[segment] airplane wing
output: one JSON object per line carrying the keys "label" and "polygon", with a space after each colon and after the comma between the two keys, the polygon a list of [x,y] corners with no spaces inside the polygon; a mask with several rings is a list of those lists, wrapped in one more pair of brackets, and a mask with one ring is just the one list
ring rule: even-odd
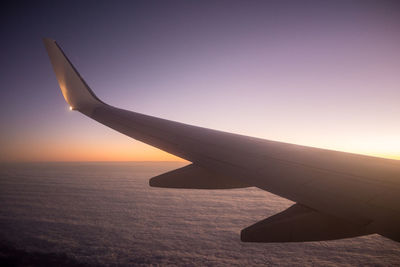
{"label": "airplane wing", "polygon": [[329,240],[377,233],[396,241],[400,242],[400,161],[372,157],[272,141],[193,126],[120,109],[102,102],[92,91],[54,40],[44,39],[44,43],[64,97],[71,108],[121,133],[192,162],[193,163],[180,169],[150,179],[150,186],[177,188],[213,189],[238,188],[253,186],[296,202],[296,204],[284,211],[248,227],[241,231],[241,240],[248,242],[295,242]]}

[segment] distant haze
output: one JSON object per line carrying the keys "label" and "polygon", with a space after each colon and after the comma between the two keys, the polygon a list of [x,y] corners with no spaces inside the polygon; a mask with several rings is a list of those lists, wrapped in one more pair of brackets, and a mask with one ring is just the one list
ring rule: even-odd
{"label": "distant haze", "polygon": [[240,230],[258,221],[282,211],[294,203],[256,188],[225,190],[195,190],[155,188],[148,186],[148,178],[185,165],[182,163],[140,162],[114,163],[32,163],[0,164],[0,262],[7,254],[2,249],[4,244],[26,251],[33,258],[53,263],[54,253],[60,253],[79,262],[100,266],[174,265],[183,266],[371,266],[397,266],[400,261],[400,244],[376,234],[367,236],[331,241],[294,243],[244,243],[240,241]]}
{"label": "distant haze", "polygon": [[177,158],[128,138],[93,121],[76,112],[70,112],[61,94],[40,37],[55,38],[90,86],[100,98],[112,105],[156,116],[191,124],[268,139],[345,151],[400,159],[400,6],[397,1],[147,1],[114,2],[110,1],[35,2],[15,2],[4,7],[1,18],[0,111],[0,161],[79,161],[176,160]]}

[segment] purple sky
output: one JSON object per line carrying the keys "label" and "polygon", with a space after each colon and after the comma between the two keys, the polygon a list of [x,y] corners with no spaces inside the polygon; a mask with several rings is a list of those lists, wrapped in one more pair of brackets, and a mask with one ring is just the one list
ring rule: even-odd
{"label": "purple sky", "polygon": [[61,94],[40,37],[49,37],[57,40],[86,81],[100,98],[112,105],[177,121],[269,139],[345,151],[396,158],[400,159],[400,6],[394,1],[137,1],[109,1],[17,2],[2,9],[1,30],[2,35],[0,77],[1,84],[0,99],[1,108],[0,161],[31,160],[145,160],[170,159],[167,155],[104,127],[76,112],[70,112]]}

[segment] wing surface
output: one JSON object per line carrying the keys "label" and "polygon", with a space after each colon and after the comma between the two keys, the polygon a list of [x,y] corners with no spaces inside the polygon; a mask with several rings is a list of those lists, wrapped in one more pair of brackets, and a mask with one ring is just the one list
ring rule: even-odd
{"label": "wing surface", "polygon": [[[228,188],[254,186],[291,200],[308,209],[340,221],[345,225],[350,224],[361,233],[378,233],[400,242],[400,166],[399,161],[366,156],[278,142],[213,130],[171,121],[117,108],[104,103],[95,95],[70,62],[55,41],[48,39],[43,39],[62,92],[68,104],[76,110],[109,127],[126,135],[192,162],[193,166],[152,180],[154,186],[189,188],[211,188],[213,179],[221,179],[219,187]],[[176,184],[186,176],[189,180],[181,185]],[[354,233],[346,235],[337,235],[338,238],[355,236]],[[204,181],[194,182],[199,179],[204,179]],[[309,219],[301,222],[306,223]]]}

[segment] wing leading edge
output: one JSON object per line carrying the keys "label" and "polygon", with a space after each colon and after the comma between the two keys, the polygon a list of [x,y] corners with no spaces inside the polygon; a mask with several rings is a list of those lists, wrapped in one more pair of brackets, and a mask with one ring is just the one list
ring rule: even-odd
{"label": "wing leading edge", "polygon": [[277,142],[218,131],[171,121],[116,108],[101,101],[92,91],[54,40],[44,39],[44,43],[64,97],[70,107],[113,129],[126,135],[192,162],[192,165],[161,175],[150,180],[150,186],[177,188],[218,189],[254,186],[286,198],[298,203],[294,207],[244,229],[241,235],[242,241],[261,242],[281,242],[326,240],[378,233],[400,242],[400,205],[400,181],[400,165],[398,161],[382,159]]}

